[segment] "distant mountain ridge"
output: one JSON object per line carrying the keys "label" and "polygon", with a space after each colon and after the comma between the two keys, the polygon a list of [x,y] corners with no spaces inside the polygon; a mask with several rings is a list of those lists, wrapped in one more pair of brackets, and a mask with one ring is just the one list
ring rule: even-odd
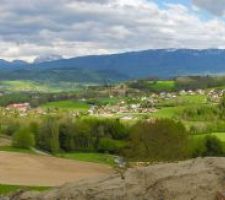
{"label": "distant mountain ridge", "polygon": [[[15,65],[12,71],[8,66],[8,70],[16,77],[22,78],[22,76],[26,79],[53,79],[66,81],[91,82],[102,82],[105,78],[114,81],[131,79],[135,79],[154,76],[165,78],[182,75],[186,75],[225,74],[225,49],[206,49],[202,50],[188,49],[158,49],[156,50],[149,50],[107,55],[98,55],[78,57],[69,59],[61,59],[52,61],[29,64],[19,65],[20,72],[22,75],[18,76],[18,71],[16,74]],[[0,61],[0,68],[5,64]],[[34,73],[36,75],[32,77]]]}

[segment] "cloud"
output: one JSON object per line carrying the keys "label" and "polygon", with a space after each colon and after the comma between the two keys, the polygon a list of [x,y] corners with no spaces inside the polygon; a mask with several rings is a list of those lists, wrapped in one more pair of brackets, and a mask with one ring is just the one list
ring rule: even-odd
{"label": "cloud", "polygon": [[223,16],[225,13],[225,0],[193,0],[193,4],[200,8],[204,9],[215,15],[219,16]]}
{"label": "cloud", "polygon": [[[211,19],[207,21],[203,21],[187,7],[179,4],[168,4],[163,8],[159,7],[154,1],[144,0],[59,0],[40,0],[18,0],[19,4],[15,4],[15,0],[1,0],[0,13],[0,53],[1,57],[9,60],[16,59],[22,59],[31,60],[41,55],[61,55],[65,57],[72,57],[82,55],[111,53],[154,48],[224,48],[225,40],[225,24],[223,20],[219,18]],[[197,0],[194,0],[196,5]]]}

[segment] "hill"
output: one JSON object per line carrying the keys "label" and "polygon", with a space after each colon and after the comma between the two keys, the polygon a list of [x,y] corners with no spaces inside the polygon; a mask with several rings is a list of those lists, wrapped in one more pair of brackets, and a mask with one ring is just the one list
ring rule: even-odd
{"label": "hill", "polygon": [[102,199],[107,200],[113,200],[117,199],[126,200],[141,200],[145,199],[160,200],[176,199],[177,200],[210,200],[215,199],[217,191],[224,191],[225,158],[199,158],[197,159],[177,163],[163,164],[159,164],[147,167],[148,168],[137,168],[128,170],[125,176],[125,180],[122,180],[118,175],[108,176],[104,178],[98,178],[91,181],[83,181],[72,184],[68,184],[54,190],[48,192],[37,194],[39,193],[19,193],[11,198],[2,198],[2,200],[40,200],[38,199],[47,200],[58,200],[56,199],[64,200],[68,199],[75,200],[90,200],[88,199],[98,200]]}
{"label": "hill", "polygon": [[212,74],[225,74],[225,49],[207,49],[203,50],[185,49],[159,49],[157,50],[148,50],[136,52],[121,53],[121,54],[86,56],[67,59],[63,59],[46,62],[29,64],[25,64],[21,68],[21,61],[19,66],[15,64],[10,63],[10,65],[18,67],[9,67],[8,63],[0,62],[0,79],[8,79],[13,80],[17,79],[34,80],[66,81],[85,82],[93,82],[102,83],[106,80],[113,81],[118,81],[132,79],[137,79],[147,77],[158,77],[165,78],[183,75]]}

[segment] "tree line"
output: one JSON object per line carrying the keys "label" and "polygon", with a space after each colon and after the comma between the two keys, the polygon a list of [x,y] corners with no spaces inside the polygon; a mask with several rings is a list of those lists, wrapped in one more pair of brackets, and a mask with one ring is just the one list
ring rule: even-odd
{"label": "tree line", "polygon": [[116,154],[121,155],[132,161],[170,161],[181,160],[193,157],[204,156],[220,156],[224,155],[224,145],[216,137],[210,136],[197,139],[193,137],[192,133],[186,129],[184,125],[180,122],[169,119],[144,120],[129,124],[122,122],[118,119],[79,118],[75,119],[69,118],[63,118],[63,119],[51,116],[48,116],[39,121],[35,121],[31,122],[27,125],[15,125],[13,130],[6,132],[7,129],[2,128],[1,133],[11,135],[13,138],[13,146],[21,148],[29,148],[34,147],[53,154],[64,152],[95,152]]}

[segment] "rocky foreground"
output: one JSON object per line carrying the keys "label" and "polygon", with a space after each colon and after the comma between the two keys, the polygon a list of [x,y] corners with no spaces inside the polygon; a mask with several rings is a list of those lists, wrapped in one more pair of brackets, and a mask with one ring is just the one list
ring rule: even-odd
{"label": "rocky foreground", "polygon": [[120,175],[115,175],[89,181],[85,181],[77,183],[65,185],[59,188],[44,193],[22,192],[15,194],[10,197],[2,197],[1,200],[215,200],[217,191],[225,191],[225,158],[199,158],[192,160],[176,163],[164,164],[160,164],[143,168],[131,169],[126,172],[124,181],[121,179]]}

